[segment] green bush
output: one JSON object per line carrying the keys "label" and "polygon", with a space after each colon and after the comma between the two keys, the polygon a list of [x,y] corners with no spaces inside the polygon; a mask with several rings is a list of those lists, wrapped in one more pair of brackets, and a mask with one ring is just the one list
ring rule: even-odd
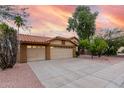
{"label": "green bush", "polygon": [[82,49],[83,48],[87,49],[89,45],[89,40],[87,39],[82,39],[79,41],[79,45]]}
{"label": "green bush", "polygon": [[107,42],[102,38],[96,37],[95,40],[96,48],[98,56],[100,57],[102,53],[103,54],[105,52],[108,46]]}
{"label": "green bush", "polygon": [[120,47],[124,45],[124,34],[122,30],[118,28],[113,28],[115,29],[105,29],[103,30],[105,33],[103,37],[104,38],[105,38],[108,45],[108,47],[105,53],[105,55],[111,56],[112,55],[117,55],[117,52]]}
{"label": "green bush", "polygon": [[110,56],[113,55],[117,55],[117,50],[114,46],[112,47],[108,46],[107,50],[105,51],[104,55]]}
{"label": "green bush", "polygon": [[94,55],[98,55],[100,57],[106,50],[108,46],[107,42],[102,38],[100,37],[93,37],[92,39],[91,37],[89,41],[88,39],[82,40],[80,42],[80,46],[84,47],[86,49],[91,53],[92,57],[92,59]]}

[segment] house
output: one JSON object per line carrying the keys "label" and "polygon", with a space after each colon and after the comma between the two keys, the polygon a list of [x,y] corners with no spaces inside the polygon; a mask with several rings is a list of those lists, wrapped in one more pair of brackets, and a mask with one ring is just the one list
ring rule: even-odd
{"label": "house", "polygon": [[78,44],[78,39],[75,37],[70,38],[58,37],[50,38],[52,37],[45,37],[29,35],[20,34],[18,37],[18,39],[20,42],[20,54],[18,54],[18,61],[22,63],[28,62],[32,62],[44,60],[58,59],[71,58],[76,56],[76,48]]}

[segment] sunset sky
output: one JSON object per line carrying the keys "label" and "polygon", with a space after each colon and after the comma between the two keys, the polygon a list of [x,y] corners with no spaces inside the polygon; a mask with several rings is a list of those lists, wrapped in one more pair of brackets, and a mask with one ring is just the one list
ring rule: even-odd
{"label": "sunset sky", "polygon": [[[77,35],[73,32],[70,32],[66,31],[67,24],[68,18],[69,17],[71,17],[76,7],[76,6],[65,5],[51,6],[42,5],[40,6],[25,6],[29,8],[28,12],[30,13],[29,22],[30,22],[32,26],[31,33],[35,35],[50,36],[63,36],[68,37]],[[124,6],[119,6],[115,5],[117,6],[90,6],[91,10],[94,11],[98,11],[99,13],[98,18],[97,16],[96,23],[97,33],[99,33],[101,28],[113,28],[117,27],[123,29],[124,29]]]}

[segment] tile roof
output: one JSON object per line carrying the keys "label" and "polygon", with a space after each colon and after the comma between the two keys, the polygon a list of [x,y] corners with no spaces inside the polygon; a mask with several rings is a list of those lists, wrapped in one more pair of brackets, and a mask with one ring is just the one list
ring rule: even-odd
{"label": "tile roof", "polygon": [[70,39],[75,39],[79,40],[79,38],[73,36],[73,37],[68,38]]}
{"label": "tile roof", "polygon": [[53,38],[47,37],[37,36],[29,35],[21,34],[18,36],[18,40],[20,40],[20,42],[33,42],[31,43],[35,42],[40,43],[45,43]]}
{"label": "tile roof", "polygon": [[49,37],[40,36],[36,36],[23,34],[19,34],[18,39],[20,42],[25,43],[36,43],[40,44],[38,43],[43,44],[49,43],[53,40],[57,40],[55,39],[62,40],[66,40],[72,42],[73,43],[75,43],[71,41],[71,38],[67,38],[58,36],[53,38]]}

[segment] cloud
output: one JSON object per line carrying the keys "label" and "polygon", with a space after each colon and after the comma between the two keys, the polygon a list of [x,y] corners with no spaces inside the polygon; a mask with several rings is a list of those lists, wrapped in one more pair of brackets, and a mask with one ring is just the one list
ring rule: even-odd
{"label": "cloud", "polygon": [[110,24],[114,27],[118,27],[124,29],[124,6],[122,5],[118,6],[98,6],[101,8],[101,12],[100,12],[103,17],[104,15],[104,19],[105,18],[109,21],[109,25]]}
{"label": "cloud", "polygon": [[48,24],[48,22],[52,24],[63,26],[66,26],[67,20],[70,15],[71,17],[71,12],[69,10],[65,11],[64,5],[63,7],[61,6],[30,6],[29,9],[30,9],[29,12],[31,15],[33,26],[36,27],[34,26],[38,27],[39,25],[43,25],[44,27],[44,25],[45,20]]}
{"label": "cloud", "polygon": [[[66,30],[67,25],[68,17],[72,16],[72,14],[74,11],[76,6],[68,5],[56,5],[52,6],[48,5],[49,6],[45,5],[36,6],[32,5],[34,6],[27,6],[25,7],[29,7],[30,19],[29,17],[30,23],[31,23],[33,28],[32,29],[32,33],[37,33],[37,34],[41,33],[43,35],[49,35],[54,36],[59,35],[66,36],[67,33],[67,36],[75,35],[75,33],[71,32],[72,33],[68,33]],[[96,20],[96,26],[97,30],[99,30],[103,28],[111,28],[115,27],[124,28],[124,6],[90,6],[90,7],[93,12],[98,10],[99,14]]]}
{"label": "cloud", "polygon": [[[45,6],[41,5],[43,6],[28,6],[29,8],[28,12],[30,13],[30,21],[32,24],[33,29],[32,30],[33,34],[34,32],[38,33],[41,32],[43,34],[47,34],[45,33],[50,32],[53,36],[54,34],[57,35],[57,33],[58,31],[59,32],[58,35],[60,35],[60,33],[65,33],[67,32],[66,29],[68,17],[71,16],[73,11],[74,11],[75,7],[76,6],[60,6],[62,5],[56,6]],[[55,31],[56,31],[57,31],[56,33]]]}

